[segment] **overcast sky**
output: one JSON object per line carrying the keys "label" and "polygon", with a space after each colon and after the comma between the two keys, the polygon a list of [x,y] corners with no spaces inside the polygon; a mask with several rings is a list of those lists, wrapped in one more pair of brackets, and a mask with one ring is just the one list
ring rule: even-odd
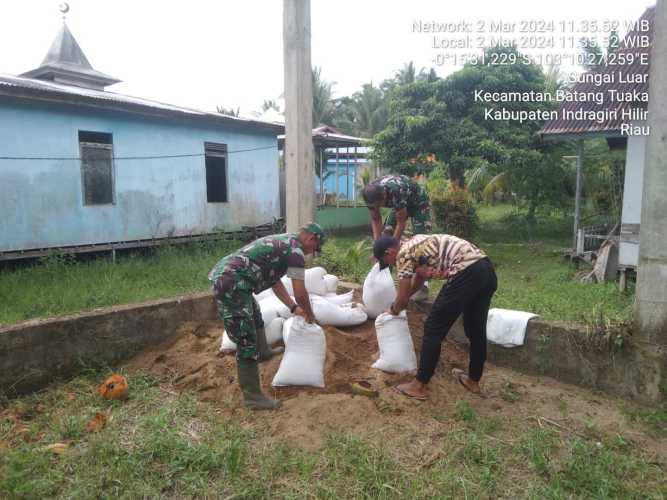
{"label": "overcast sky", "polygon": [[[282,0],[191,0],[178,2],[170,0],[71,0],[67,23],[94,68],[124,81],[107,90],[211,111],[218,105],[241,108],[242,116],[258,109],[264,99],[277,98],[283,91],[282,46]],[[563,0],[544,2],[533,0],[469,0],[454,2],[439,0],[312,0],[312,64],[321,67],[325,78],[335,82],[335,96],[349,95],[371,80],[376,83],[390,76],[406,62],[413,60],[418,68],[433,66],[434,51],[430,35],[413,33],[413,22],[419,20],[445,22],[488,20],[518,21],[524,19],[562,20],[607,19],[630,21],[637,19],[653,1],[649,0]],[[56,0],[2,0],[0,19],[0,73],[17,74],[38,67],[63,21]],[[449,65],[435,68],[440,76],[445,76],[456,68]]]}

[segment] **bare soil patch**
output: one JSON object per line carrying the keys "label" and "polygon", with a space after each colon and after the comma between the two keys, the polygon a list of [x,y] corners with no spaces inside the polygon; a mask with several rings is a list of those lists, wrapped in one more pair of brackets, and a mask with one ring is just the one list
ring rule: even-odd
{"label": "bare soil patch", "polygon": [[[234,355],[217,355],[223,328],[219,321],[185,322],[174,339],[141,353],[128,362],[125,368],[128,373],[145,372],[155,375],[177,389],[198,391],[201,398],[219,405],[221,412],[239,415],[250,425],[261,423],[269,439],[286,439],[307,449],[318,449],[331,432],[352,431],[356,434],[380,441],[389,439],[417,460],[429,460],[423,454],[429,443],[462,427],[459,406],[461,401],[472,409],[477,420],[488,423],[494,438],[512,445],[526,426],[539,426],[564,436],[578,435],[588,439],[599,439],[622,436],[653,455],[658,463],[667,462],[667,439],[650,436],[640,424],[629,420],[622,410],[624,402],[546,377],[529,376],[487,363],[483,380],[484,398],[470,394],[450,375],[453,367],[467,369],[468,356],[464,346],[448,341],[444,344],[440,363],[430,386],[430,400],[424,403],[411,400],[395,392],[392,385],[410,378],[410,374],[400,375],[383,373],[370,367],[377,358],[378,348],[373,322],[350,328],[325,327],[327,346],[324,389],[305,387],[273,388],[270,384],[280,364],[281,355],[261,365],[262,386],[266,393],[283,400],[283,407],[278,412],[252,413],[244,411],[237,379]],[[356,380],[368,380],[379,392],[379,397],[371,398],[351,394],[350,383]],[[419,354],[424,314],[410,313],[409,323],[415,346]]]}

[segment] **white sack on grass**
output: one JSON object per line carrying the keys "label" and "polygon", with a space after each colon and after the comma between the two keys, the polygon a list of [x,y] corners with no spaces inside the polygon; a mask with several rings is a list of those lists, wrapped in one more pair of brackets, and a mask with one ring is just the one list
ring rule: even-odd
{"label": "white sack on grass", "polygon": [[327,293],[336,293],[339,283],[339,279],[336,275],[326,274],[323,278],[325,289]]}
{"label": "white sack on grass", "polygon": [[322,325],[343,326],[350,326],[362,324],[367,320],[367,315],[363,309],[356,307],[352,307],[352,304],[338,305],[328,301],[326,298],[313,295],[310,298],[314,315],[318,323]]}
{"label": "white sack on grass", "polygon": [[347,304],[353,302],[353,291],[350,291],[343,294],[338,295],[334,293],[328,293],[322,297],[331,303],[340,305]]}
{"label": "white sack on grass", "polygon": [[406,372],[416,370],[417,366],[417,360],[413,344],[408,325],[406,312],[402,311],[400,315],[396,316],[387,313],[383,313],[378,316],[375,322],[376,332],[380,353],[379,359],[371,366],[386,372],[395,373]]}
{"label": "white sack on grass", "polygon": [[323,329],[315,324],[308,324],[302,317],[298,316],[285,322],[285,324],[290,323],[289,333],[285,339],[286,347],[280,366],[272,382],[272,386],[288,386],[292,385],[324,387],[324,366],[326,354],[326,339]]}
{"label": "white sack on grass", "polygon": [[381,271],[379,268],[379,263],[376,263],[371,270],[364,281],[363,288],[362,298],[368,317],[372,319],[377,317],[389,308],[394,301],[397,295],[395,287],[390,271],[389,266]]}
{"label": "white sack on grass", "polygon": [[[327,292],[324,277],[327,273],[325,269],[321,267],[315,267],[305,270],[305,287],[309,294],[323,295]],[[280,279],[290,295],[294,295],[294,293],[291,278],[284,277]]]}
{"label": "white sack on grass", "polygon": [[276,315],[282,317],[286,319],[290,317],[291,315],[289,308],[276,296],[274,296],[265,298],[258,302],[263,315],[265,310],[271,310],[275,311]]}
{"label": "white sack on grass", "polygon": [[[268,323],[265,322],[265,331],[267,342],[270,346],[283,339],[283,324],[286,320],[281,317],[277,317]],[[221,352],[233,352],[237,350],[237,345],[230,338],[225,330],[223,333],[220,349]]]}

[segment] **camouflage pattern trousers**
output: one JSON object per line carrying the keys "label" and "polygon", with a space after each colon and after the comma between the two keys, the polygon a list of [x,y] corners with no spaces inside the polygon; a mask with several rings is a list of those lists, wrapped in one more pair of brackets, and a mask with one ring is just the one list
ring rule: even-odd
{"label": "camouflage pattern trousers", "polygon": [[227,333],[231,340],[237,344],[236,356],[237,360],[242,359],[248,360],[252,359],[257,360],[258,356],[257,341],[257,330],[264,328],[264,325],[259,305],[253,296],[252,288],[246,286],[243,279],[239,280],[232,273],[224,272],[215,282],[213,286],[214,295],[217,303],[219,317],[223,322]]}

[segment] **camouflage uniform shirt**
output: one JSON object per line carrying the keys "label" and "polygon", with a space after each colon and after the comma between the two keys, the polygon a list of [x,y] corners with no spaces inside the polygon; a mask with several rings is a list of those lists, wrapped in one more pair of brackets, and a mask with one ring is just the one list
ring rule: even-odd
{"label": "camouflage uniform shirt", "polygon": [[396,210],[407,209],[409,215],[413,215],[415,211],[420,209],[424,204],[425,200],[428,207],[428,198],[423,188],[415,181],[404,175],[388,175],[379,178],[373,182],[379,183],[384,189],[386,197],[385,206]]}
{"label": "camouflage uniform shirt", "polygon": [[225,257],[218,262],[210,272],[208,277],[214,284],[225,274],[233,276],[233,283],[223,283],[221,288],[236,287],[250,290],[254,293],[258,293],[275,285],[285,273],[289,278],[304,279],[305,257],[299,241],[296,235],[287,233],[285,234],[268,236],[254,241],[236,252]]}
{"label": "camouflage uniform shirt", "polygon": [[431,214],[430,201],[426,192],[423,187],[413,180],[404,175],[386,175],[371,182],[379,185],[384,188],[385,196],[385,202],[384,206],[393,209],[387,217],[385,221],[385,232],[392,233],[396,225],[396,211],[406,209],[408,215],[412,220],[413,234],[427,234],[431,233],[432,227],[432,218]]}
{"label": "camouflage uniform shirt", "polygon": [[260,307],[252,295],[275,285],[285,273],[289,278],[304,279],[305,257],[298,238],[291,234],[280,234],[259,239],[247,245],[238,251],[221,259],[209,273],[209,280],[213,282],[213,290],[218,308],[218,313],[231,340],[237,344],[236,356],[238,360],[245,359],[258,359],[257,342],[257,330],[264,328]]}

